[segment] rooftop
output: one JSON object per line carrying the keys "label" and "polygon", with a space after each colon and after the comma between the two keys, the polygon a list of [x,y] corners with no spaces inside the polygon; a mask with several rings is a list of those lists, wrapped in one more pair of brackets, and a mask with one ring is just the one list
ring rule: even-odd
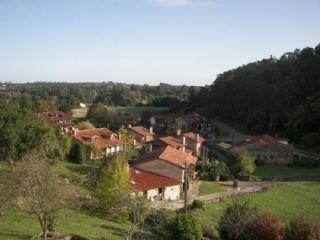
{"label": "rooftop", "polygon": [[180,182],[172,178],[167,177],[152,173],[146,171],[131,167],[130,170],[130,183],[132,188],[139,191],[146,190],[154,189],[158,188],[162,188],[176,185],[180,185]]}
{"label": "rooftop", "polygon": [[167,146],[145,154],[137,160],[140,162],[145,161],[151,161],[159,159],[180,167],[184,167],[185,163],[195,165],[198,159],[198,158],[189,153],[178,150],[168,145],[169,146]]}
{"label": "rooftop", "polygon": [[134,127],[130,127],[130,129],[139,134],[143,136],[154,136],[155,134],[156,133],[150,132],[150,129],[148,129],[142,126],[132,126]]}
{"label": "rooftop", "polygon": [[203,137],[196,133],[192,132],[187,132],[189,133],[184,133],[183,136],[185,136],[190,139],[196,142],[200,142],[201,143],[205,141],[205,139]]}

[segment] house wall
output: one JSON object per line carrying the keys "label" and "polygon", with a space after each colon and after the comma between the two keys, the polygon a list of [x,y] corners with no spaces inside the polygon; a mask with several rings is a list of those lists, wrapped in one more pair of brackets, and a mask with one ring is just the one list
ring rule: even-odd
{"label": "house wall", "polygon": [[180,197],[180,185],[178,185],[174,186],[166,187],[164,190],[164,199],[167,200],[178,200]]}
{"label": "house wall", "polygon": [[158,196],[158,189],[151,189],[147,191],[147,200],[150,200],[152,198],[157,198]]}

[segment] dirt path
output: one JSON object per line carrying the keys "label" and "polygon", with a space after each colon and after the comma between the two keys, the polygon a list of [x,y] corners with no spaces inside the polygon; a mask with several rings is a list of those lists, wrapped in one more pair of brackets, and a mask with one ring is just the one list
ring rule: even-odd
{"label": "dirt path", "polygon": [[[203,202],[217,202],[231,197],[247,195],[252,193],[259,192],[263,191],[271,187],[276,185],[278,183],[272,182],[241,182],[240,185],[240,190],[234,188],[233,189],[231,181],[227,183],[223,183],[226,187],[226,191],[224,192],[207,195],[199,196],[195,196],[195,194],[189,194],[188,205],[192,204],[193,200],[199,200]],[[155,208],[158,209],[166,209],[175,210],[183,208],[184,204],[184,200],[178,200],[180,201],[166,202],[157,202],[151,205]]]}

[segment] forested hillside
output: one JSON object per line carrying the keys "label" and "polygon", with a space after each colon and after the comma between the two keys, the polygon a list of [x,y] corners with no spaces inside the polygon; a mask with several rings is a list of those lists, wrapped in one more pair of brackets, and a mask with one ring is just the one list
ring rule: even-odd
{"label": "forested hillside", "polygon": [[212,116],[217,116],[234,122],[250,133],[262,134],[266,132],[272,134],[278,134],[289,137],[296,142],[304,141],[310,148],[320,143],[320,45],[314,48],[307,47],[302,50],[297,49],[293,52],[289,52],[282,55],[279,60],[273,57],[239,67],[223,73],[218,76],[212,85],[202,88],[198,94],[191,95],[189,103],[190,107],[194,109],[202,109],[202,111]]}
{"label": "forested hillside", "polygon": [[0,100],[13,100],[32,105],[33,110],[38,112],[46,109],[46,111],[60,110],[68,112],[75,107],[79,107],[80,102],[88,104],[97,103],[102,103],[109,106],[137,106],[144,105],[163,106],[174,107],[187,100],[191,90],[198,87],[190,87],[185,85],[181,86],[176,86],[162,83],[157,86],[129,84],[108,82],[96,83],[74,83],[40,82],[35,83],[17,84],[9,84],[6,90],[0,91]]}

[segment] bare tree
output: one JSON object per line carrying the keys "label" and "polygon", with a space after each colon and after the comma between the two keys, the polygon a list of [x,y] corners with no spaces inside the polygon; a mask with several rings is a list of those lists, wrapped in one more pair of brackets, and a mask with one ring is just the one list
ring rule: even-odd
{"label": "bare tree", "polygon": [[75,196],[75,188],[70,185],[66,180],[58,176],[58,174],[52,170],[46,158],[46,154],[40,152],[32,151],[21,161],[17,163],[15,169],[4,169],[0,175],[0,190],[1,200],[6,202],[8,204],[13,205],[22,211],[35,216],[42,228],[42,239],[46,240],[47,236],[48,226],[51,220],[56,217],[58,212],[69,205],[71,201]]}

